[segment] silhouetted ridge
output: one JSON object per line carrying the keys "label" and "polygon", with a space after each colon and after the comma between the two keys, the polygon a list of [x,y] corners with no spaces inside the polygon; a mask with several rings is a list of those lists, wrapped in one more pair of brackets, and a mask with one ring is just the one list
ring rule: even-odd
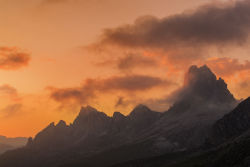
{"label": "silhouetted ridge", "polygon": [[79,116],[84,116],[92,113],[96,113],[100,111],[98,111],[94,108],[91,106],[85,106],[87,107],[82,107],[80,111]]}
{"label": "silhouetted ridge", "polygon": [[113,119],[117,121],[126,119],[126,116],[119,112],[114,112],[112,118],[113,116]]}
{"label": "silhouetted ridge", "polygon": [[101,112],[90,106],[86,106],[88,107],[82,107],[80,112],[76,119],[74,121],[72,125],[73,131],[73,135],[76,137],[87,135],[87,136],[93,134],[91,135],[96,135],[105,133],[111,125],[111,118],[106,115],[105,113]]}
{"label": "silhouetted ridge", "polygon": [[233,111],[226,115],[224,117],[217,121],[213,127],[214,132],[214,136],[223,139],[221,140],[241,135],[243,133],[248,130],[250,130],[250,97],[240,103]]}
{"label": "silhouetted ridge", "polygon": [[141,104],[140,104],[136,106],[129,115],[131,117],[138,117],[142,116],[146,114],[155,113],[153,111],[146,106]]}
{"label": "silhouetted ridge", "polygon": [[61,127],[62,128],[67,127],[67,125],[65,121],[61,120],[60,120],[56,126],[57,127]]}
{"label": "silhouetted ridge", "polygon": [[250,116],[249,108],[250,98],[244,101],[231,113],[222,118],[224,115],[232,111],[236,101],[228,89],[226,84],[223,79],[217,78],[213,72],[206,66],[199,67],[191,66],[185,77],[185,82],[182,88],[173,93],[174,104],[168,111],[163,114],[152,110],[146,106],[141,104],[135,107],[127,117],[117,111],[110,117],[94,108],[90,106],[82,107],[78,115],[72,124],[68,125],[63,121],[59,121],[56,125],[53,123],[37,134],[33,141],[31,137],[26,147],[22,149],[9,152],[0,157],[0,166],[9,167],[18,167],[22,166],[31,167],[35,166],[42,167],[51,167],[80,166],[93,167],[106,166],[124,161],[168,153],[183,151],[187,151],[199,149],[210,139],[214,124],[217,120],[222,119],[215,125],[217,130],[214,134],[219,134],[217,138],[224,137],[230,137],[242,133],[246,134],[250,125]]}
{"label": "silhouetted ridge", "polygon": [[67,139],[71,136],[69,135],[70,131],[70,127],[68,126],[67,126],[66,122],[61,120],[55,126],[55,123],[53,122],[48,126],[36,135],[34,139],[30,138],[27,144],[29,147],[33,147],[37,149],[45,148],[50,149],[58,148],[60,147],[62,148],[67,146]]}
{"label": "silhouetted ridge", "polygon": [[100,112],[94,108],[90,106],[86,106],[88,107],[82,107],[79,114],[75,120],[74,119],[73,126],[81,125],[79,124],[84,125],[85,125],[98,122],[99,121],[107,120],[108,118],[108,117],[105,113],[101,112]]}
{"label": "silhouetted ridge", "polygon": [[185,85],[187,85],[200,84],[196,82],[204,82],[204,83],[208,82],[212,82],[216,81],[216,77],[212,71],[205,65],[198,68],[198,67],[194,65],[190,67],[186,76],[185,77]]}
{"label": "silhouetted ridge", "polygon": [[186,75],[185,80],[184,90],[186,88],[187,93],[191,96],[200,96],[197,98],[202,98],[207,100],[211,100],[218,103],[231,102],[235,101],[234,97],[233,96],[228,89],[226,84],[223,79],[219,78],[218,81],[214,73],[205,65],[199,68],[195,66],[190,67],[189,71]]}
{"label": "silhouetted ridge", "polygon": [[134,129],[132,130],[136,133],[140,131],[144,131],[147,127],[149,127],[156,122],[160,118],[161,114],[161,113],[153,111],[146,106],[141,104],[137,106],[136,106],[128,116],[128,117],[130,121],[129,125],[133,127]]}

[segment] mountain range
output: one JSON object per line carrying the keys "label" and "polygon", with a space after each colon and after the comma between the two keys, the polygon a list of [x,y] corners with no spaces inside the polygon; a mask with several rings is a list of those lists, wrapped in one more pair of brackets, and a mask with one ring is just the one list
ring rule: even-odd
{"label": "mountain range", "polygon": [[[146,106],[141,104],[137,106],[126,116],[121,113],[116,112],[110,117],[90,106],[82,107],[78,115],[72,124],[68,125],[63,121],[56,123],[52,123],[36,135],[33,139],[29,138],[25,147],[7,152],[0,156],[0,166],[10,167],[103,167],[113,166],[118,167],[127,166],[131,167],[182,166],[220,166],[222,162],[223,158],[231,156],[235,158],[227,149],[237,150],[240,146],[233,144],[247,141],[250,134],[250,98],[240,102],[230,93],[225,82],[222,78],[217,78],[215,74],[205,65],[201,67],[191,66],[185,76],[184,83],[182,87],[173,93],[175,101],[171,107],[165,112],[157,112],[152,110]],[[244,150],[245,154],[240,157],[247,163],[249,161],[244,159],[248,154],[248,150]],[[236,159],[234,163],[225,163],[227,167],[237,163]]]}

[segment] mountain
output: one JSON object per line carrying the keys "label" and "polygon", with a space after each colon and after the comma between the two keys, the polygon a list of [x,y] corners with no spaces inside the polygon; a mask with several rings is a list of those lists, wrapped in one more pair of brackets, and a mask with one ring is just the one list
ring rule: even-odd
{"label": "mountain", "polygon": [[[82,107],[78,115],[71,125],[67,125],[63,120],[56,124],[52,123],[40,132],[32,139],[30,138],[26,147],[13,151],[9,151],[0,157],[0,166],[10,167],[19,167],[20,164],[27,167],[32,166],[44,166],[48,167],[51,166],[55,167],[72,161],[72,158],[76,162],[88,161],[89,157],[100,154],[103,152],[108,152],[114,149],[118,149],[120,153],[121,148],[127,146],[132,149],[136,148],[136,142],[144,132],[162,116],[162,113],[156,112],[143,105],[137,105],[127,117],[118,112],[115,112],[112,117],[107,116],[105,113],[101,112],[90,106]],[[135,156],[135,158],[146,154],[148,150],[146,146],[146,150]],[[127,159],[118,153],[119,157],[123,160],[129,160],[130,157]],[[8,161],[11,159],[18,159],[18,164],[13,161]],[[137,145],[142,149],[142,145],[141,143]],[[60,161],[59,159],[64,159]]]}
{"label": "mountain", "polygon": [[5,151],[21,147],[25,146],[25,145],[27,142],[27,138],[22,137],[12,138],[8,138],[4,136],[0,136],[0,154],[5,152]]}
{"label": "mountain", "polygon": [[250,97],[243,101],[234,109],[230,112],[214,123],[212,133],[210,137],[214,140],[211,141],[217,141],[217,145],[209,149],[204,150],[200,149],[195,151],[186,151],[166,154],[159,156],[135,160],[122,163],[112,166],[113,167],[138,167],[136,166],[145,167],[156,167],[154,166],[163,167],[222,167],[246,167],[250,166],[250,123]]}
{"label": "mountain", "polygon": [[67,125],[63,120],[56,124],[52,123],[36,135],[34,139],[30,138],[26,146],[23,148],[7,152],[0,157],[0,166],[11,167],[18,167],[22,166],[29,167],[64,167],[68,166],[75,167],[82,166],[91,167],[108,166],[136,159],[141,159],[162,155],[171,155],[176,153],[189,152],[201,148],[212,133],[214,124],[226,114],[227,114],[235,107],[238,102],[229,91],[225,82],[221,78],[217,78],[207,66],[198,67],[193,65],[187,72],[183,86],[174,93],[172,98],[176,99],[173,105],[166,112],[160,113],[152,110],[146,106],[141,104],[137,106],[127,116],[115,111],[112,117],[106,115],[105,113],[101,112],[90,106],[82,107],[78,115],[71,125]]}
{"label": "mountain", "polygon": [[243,101],[233,110],[229,113],[224,116],[216,122],[213,126],[213,131],[211,138],[221,145],[214,147],[207,151],[197,154],[197,153],[192,156],[181,161],[168,166],[170,167],[190,167],[194,166],[211,167],[209,166],[218,167],[246,167],[250,166],[250,158],[249,160],[250,154],[250,123],[249,125],[250,117],[250,97]]}
{"label": "mountain", "polygon": [[[184,83],[183,87],[176,91],[174,95],[176,100],[172,107],[168,110],[171,112],[198,112],[202,113],[207,112],[212,112],[212,110],[228,110],[236,105],[236,100],[227,88],[227,85],[222,78],[217,79],[214,73],[205,65],[199,68],[196,66],[191,66],[185,76]],[[215,111],[219,114],[221,113]]]}
{"label": "mountain", "polygon": [[160,148],[165,147],[164,150],[177,151],[191,149],[198,147],[204,143],[209,135],[213,124],[219,119],[223,116],[229,112],[236,106],[237,102],[233,96],[228,89],[226,84],[222,78],[217,79],[214,73],[206,66],[199,67],[195,66],[191,66],[185,76],[185,79],[183,87],[176,91],[174,94],[176,101],[154,126],[154,131],[151,132],[153,133],[157,132],[157,135],[154,135],[156,141],[160,139],[160,142],[156,143]]}

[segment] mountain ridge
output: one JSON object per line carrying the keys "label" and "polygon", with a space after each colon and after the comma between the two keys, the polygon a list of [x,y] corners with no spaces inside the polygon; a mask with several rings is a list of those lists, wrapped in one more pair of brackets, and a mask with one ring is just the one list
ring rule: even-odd
{"label": "mountain ridge", "polygon": [[[173,94],[177,99],[170,109],[163,113],[154,111],[142,104],[138,105],[126,116],[118,112],[114,112],[113,116],[108,116],[104,113],[90,106],[82,107],[78,115],[71,125],[67,125],[64,121],[60,121],[56,124],[52,123],[46,128],[37,134],[34,139],[29,139],[29,144],[21,150],[9,152],[0,157],[0,165],[7,167],[20,167],[8,161],[9,157],[15,158],[14,154],[19,154],[26,153],[20,162],[26,165],[26,167],[33,166],[39,162],[39,167],[56,167],[65,164],[75,164],[72,161],[78,162],[83,165],[88,166],[101,165],[94,162],[89,162],[91,157],[95,157],[103,161],[103,166],[108,166],[117,163],[135,159],[156,156],[168,153],[179,152],[198,149],[204,144],[211,133],[214,123],[232,110],[237,103],[237,101],[228,89],[226,84],[223,79],[217,78],[213,72],[206,66],[198,67],[193,65],[186,74],[183,86]],[[112,161],[109,156],[116,156],[117,161]],[[26,161],[29,161],[31,155],[34,160],[27,165]],[[62,163],[57,160],[63,159]],[[37,151],[37,155],[32,154]],[[101,157],[107,157],[103,160]]]}

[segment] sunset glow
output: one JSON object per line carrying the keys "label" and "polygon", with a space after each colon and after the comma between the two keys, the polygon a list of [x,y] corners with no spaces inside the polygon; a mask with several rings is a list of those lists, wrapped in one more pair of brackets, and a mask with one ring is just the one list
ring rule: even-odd
{"label": "sunset glow", "polygon": [[[73,121],[82,106],[90,105],[111,116],[116,110],[126,115],[138,104],[145,104],[156,111],[166,111],[172,102],[163,105],[159,104],[160,99],[168,98],[171,93],[183,85],[185,73],[192,64],[200,66],[205,64],[219,77],[225,79],[229,89],[238,100],[249,96],[250,88],[250,66],[249,32],[250,24],[239,23],[242,27],[233,27],[228,24],[229,30],[225,32],[223,28],[223,23],[215,25],[209,24],[213,18],[208,16],[211,6],[216,6],[216,10],[226,10],[233,13],[236,1],[210,0],[113,0],[0,0],[0,18],[1,22],[0,31],[0,121],[0,134],[11,137],[22,136],[26,137],[33,136],[51,122],[57,122],[63,119],[69,124]],[[221,14],[218,22],[228,17]],[[207,29],[201,26],[205,21]],[[185,22],[188,27],[182,27]],[[198,30],[199,26],[205,30]]]}

